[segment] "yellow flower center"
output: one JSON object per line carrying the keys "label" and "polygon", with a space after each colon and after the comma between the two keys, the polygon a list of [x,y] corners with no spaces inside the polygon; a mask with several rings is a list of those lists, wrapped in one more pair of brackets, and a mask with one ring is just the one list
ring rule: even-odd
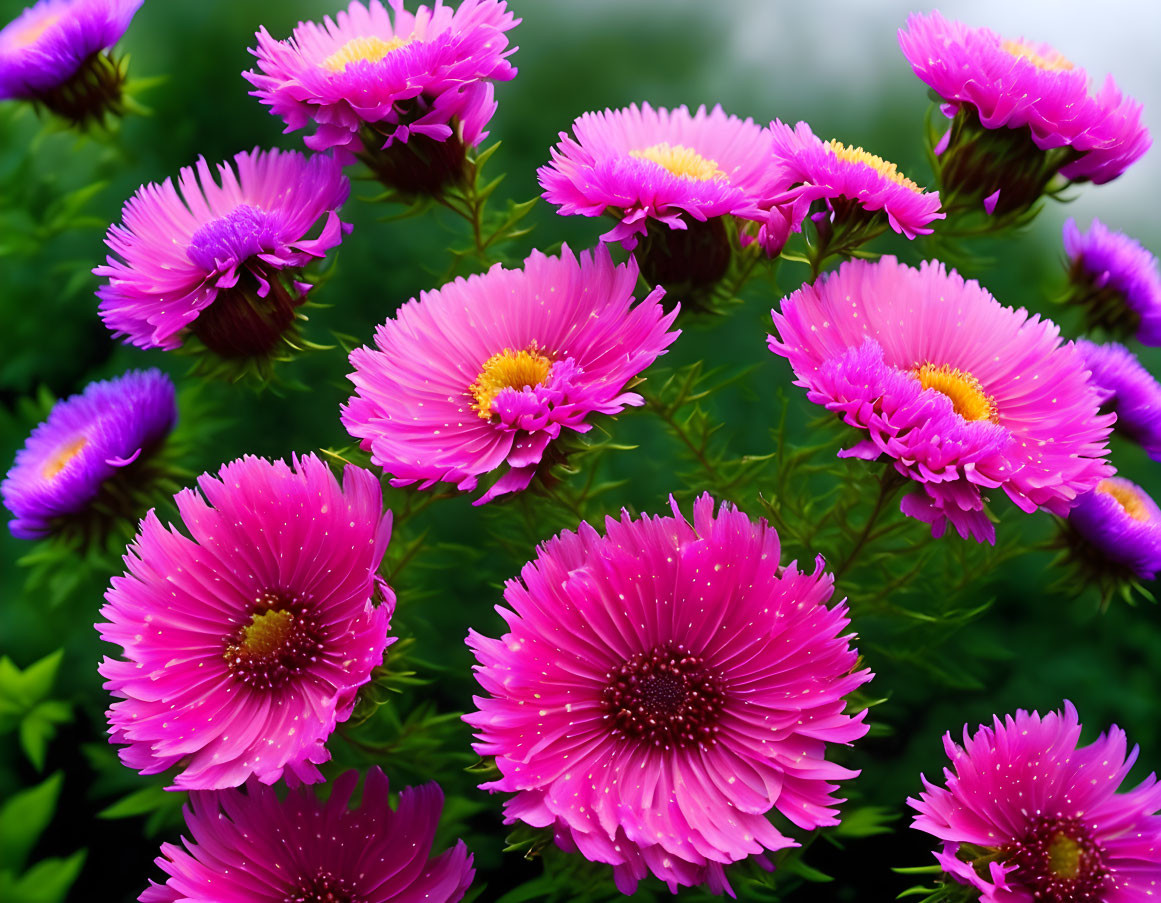
{"label": "yellow flower center", "polygon": [[727,174],[719,168],[716,162],[701,155],[692,149],[681,145],[670,145],[667,141],[644,148],[630,151],[630,156],[651,161],[679,177],[696,181],[727,180]]}
{"label": "yellow flower center", "polygon": [[85,447],[88,441],[86,436],[79,436],[69,441],[59,448],[45,464],[42,469],[43,478],[51,479],[57,476]]}
{"label": "yellow flower center", "polygon": [[1097,491],[1103,492],[1113,497],[1131,518],[1144,522],[1150,519],[1149,510],[1141,496],[1134,489],[1123,483],[1106,479],[1101,481],[1097,487]]}
{"label": "yellow flower center", "polygon": [[900,172],[895,164],[866,151],[861,147],[849,147],[836,140],[832,139],[825,144],[837,159],[851,163],[859,163],[869,166],[881,175],[901,186],[916,193],[923,193],[923,188]]}
{"label": "yellow flower center", "polygon": [[955,412],[967,421],[989,420],[995,422],[997,417],[997,413],[994,401],[984,390],[979,380],[969,373],[946,365],[938,366],[928,363],[911,371],[925,389],[933,389],[943,394],[952,401]]}
{"label": "yellow flower center", "polygon": [[360,36],[350,40],[323,61],[325,67],[336,73],[344,71],[351,64],[362,61],[378,62],[394,51],[410,43],[410,39],[404,39],[397,36],[386,41],[376,36]]}
{"label": "yellow flower center", "polygon": [[274,656],[286,647],[293,634],[295,626],[295,616],[288,610],[271,609],[264,612],[252,614],[250,625],[245,626],[241,632],[240,641],[236,647],[231,647],[227,654],[227,658],[243,653],[256,658],[262,658]]}
{"label": "yellow flower center", "polygon": [[541,385],[547,378],[553,361],[538,352],[535,342],[528,349],[515,352],[508,348],[490,357],[485,363],[479,375],[470,388],[475,400],[474,406],[481,418],[488,419],[492,416],[494,399],[505,388],[521,389]]}
{"label": "yellow flower center", "polygon": [[1049,868],[1057,875],[1064,878],[1073,879],[1080,874],[1082,848],[1079,843],[1062,832],[1056,834],[1048,846],[1049,862]]}
{"label": "yellow flower center", "polygon": [[1074,69],[1075,65],[1057,51],[1051,50],[1048,56],[1043,55],[1034,48],[1021,41],[1004,40],[1001,45],[1003,50],[1015,57],[1026,59],[1038,68],[1048,71],[1066,71]]}
{"label": "yellow flower center", "polygon": [[61,18],[61,14],[51,14],[14,33],[13,38],[14,43],[17,48],[24,48],[36,42],[41,36],[46,31]]}

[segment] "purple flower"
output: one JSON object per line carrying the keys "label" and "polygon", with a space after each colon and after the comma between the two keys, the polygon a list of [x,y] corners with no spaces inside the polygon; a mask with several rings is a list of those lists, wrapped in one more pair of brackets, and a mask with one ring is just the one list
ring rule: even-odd
{"label": "purple flower", "polygon": [[106,53],[122,36],[144,0],[42,0],[26,10],[0,32],[0,99],[28,99],[42,104],[56,113],[79,123],[91,118],[99,118],[107,111],[119,111],[124,75],[124,67]]}
{"label": "purple flower", "polygon": [[339,219],[338,210],[349,194],[349,183],[333,158],[282,151],[254,151],[236,154],[234,164],[218,164],[219,184],[204,159],[180,171],[180,194],[171,180],[143,185],[123,207],[123,224],[110,226],[105,242],[115,254],[92,272],[109,280],[97,290],[102,318],[109,328],[137,347],[175,349],[193,332],[205,346],[223,358],[268,357],[290,336],[297,310],[311,286],[298,278],[298,270],[336,246],[351,228]]}
{"label": "purple flower", "polygon": [[153,455],[171,431],[177,419],[174,385],[168,376],[156,370],[130,371],[114,379],[90,383],[82,393],[57,403],[46,420],[34,429],[0,487],[5,505],[14,516],[8,526],[15,537],[34,540],[71,527],[96,514],[92,507],[112,482],[119,483],[121,475],[131,477],[114,498],[106,499],[105,509],[127,507],[118,513],[131,517],[139,516],[140,465]]}
{"label": "purple flower", "polygon": [[1145,345],[1161,346],[1161,275],[1156,257],[1131,237],[1110,229],[1094,217],[1088,233],[1081,233],[1074,219],[1069,218],[1063,228],[1064,248],[1071,262],[1070,279],[1075,289],[1069,300],[1083,307],[1089,327],[1103,329],[1122,338],[1134,336]]}
{"label": "purple flower", "polygon": [[912,826],[944,842],[935,858],[949,875],[980,892],[980,903],[1135,903],[1149,899],[1161,877],[1161,787],[1153,774],[1132,790],[1119,792],[1137,757],[1137,748],[1127,752],[1126,734],[1114,725],[1088,746],[1078,746],[1081,730],[1076,709],[1066,701],[1062,712],[1037,713],[1020,710],[970,735],[965,725],[962,747],[945,734],[944,746],[953,768],[944,769],[946,789],[923,779],[925,792],[907,801],[917,812]]}
{"label": "purple flower", "polygon": [[192,840],[183,839],[183,846],[164,843],[156,863],[169,877],[163,886],[152,882],[139,898],[142,903],[409,903],[454,903],[461,899],[474,878],[473,859],[462,840],[434,858],[431,851],[444,796],[436,783],[401,790],[393,808],[387,779],[377,766],[368,771],[358,806],[348,808],[360,776],[351,770],[336,779],[326,800],[321,802],[310,787],[296,787],[280,799],[273,789],[251,781],[244,790],[194,791],[183,813]]}
{"label": "purple flower", "polygon": [[1152,580],[1161,568],[1161,511],[1151,497],[1135,484],[1122,478],[1112,477],[1101,481],[1095,489],[1081,497],[1068,516],[1067,523],[1075,537],[1083,543],[1080,558],[1096,576],[1124,576],[1125,570],[1138,579]]}
{"label": "purple flower", "polygon": [[1152,459],[1161,461],[1161,386],[1126,347],[1117,344],[1099,345],[1086,340],[1078,340],[1075,344],[1091,374],[1089,380],[1097,391],[1104,409],[1115,411],[1117,418],[1114,428],[1142,446]]}

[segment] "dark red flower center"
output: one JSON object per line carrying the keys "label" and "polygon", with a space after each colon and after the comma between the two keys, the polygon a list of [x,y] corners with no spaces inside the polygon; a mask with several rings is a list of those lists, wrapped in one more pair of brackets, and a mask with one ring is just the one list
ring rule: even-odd
{"label": "dark red flower center", "polygon": [[602,692],[601,705],[614,734],[651,743],[661,747],[695,745],[714,741],[718,728],[717,724],[725,699],[723,683],[718,676],[705,667],[703,659],[690,653],[684,646],[665,644],[634,656],[607,674],[608,683]]}
{"label": "dark red flower center", "polygon": [[285,897],[283,903],[361,903],[363,898],[357,895],[352,882],[328,872],[322,872],[312,879],[304,880],[298,887]]}
{"label": "dark red flower center", "polygon": [[1110,872],[1104,862],[1103,851],[1095,839],[1090,828],[1075,818],[1041,817],[1034,821],[1024,837],[1002,848],[1006,861],[1015,867],[1014,882],[1029,888],[1035,900],[1047,903],[1080,903],[1103,900],[1103,889]]}
{"label": "dark red flower center", "polygon": [[231,636],[226,638],[225,658],[229,669],[235,676],[256,689],[273,689],[283,685],[315,661],[323,648],[321,632],[313,618],[305,614],[298,596],[286,597],[279,593],[267,591],[258,596],[249,620]]}

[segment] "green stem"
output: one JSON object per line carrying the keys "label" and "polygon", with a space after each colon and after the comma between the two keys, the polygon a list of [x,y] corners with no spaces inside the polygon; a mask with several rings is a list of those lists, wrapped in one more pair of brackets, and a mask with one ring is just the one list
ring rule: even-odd
{"label": "green stem", "polygon": [[844,575],[853,565],[860,555],[874,540],[874,526],[905,481],[889,464],[880,476],[878,493],[874,504],[854,545],[834,570],[834,576],[836,581]]}

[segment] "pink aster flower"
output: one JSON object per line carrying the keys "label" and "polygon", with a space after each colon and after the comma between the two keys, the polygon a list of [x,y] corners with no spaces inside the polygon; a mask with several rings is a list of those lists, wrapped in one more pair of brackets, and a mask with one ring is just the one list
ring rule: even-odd
{"label": "pink aster flower", "polygon": [[[339,220],[338,210],[349,194],[349,183],[331,157],[257,149],[235,155],[234,164],[218,164],[219,186],[204,158],[180,171],[180,194],[171,180],[143,185],[122,209],[123,224],[111,225],[105,241],[115,255],[92,272],[109,281],[97,289],[102,319],[111,330],[137,347],[175,349],[192,333],[221,358],[269,357],[291,334],[295,316],[311,285],[299,279],[299,270],[337,245],[350,227]],[[316,237],[309,237],[321,221]]]}
{"label": "pink aster flower", "polygon": [[916,270],[886,256],[878,262],[851,261],[815,284],[807,284],[784,300],[773,316],[778,336],[769,337],[771,351],[787,358],[810,400],[829,409],[868,436],[840,455],[874,460],[885,455],[899,474],[918,484],[900,506],[906,514],[932,524],[934,535],[941,535],[949,520],[961,536],[994,542],[994,528],[984,510],[984,492],[1000,487],[1023,512],[1045,509],[1063,517],[1077,498],[1113,472],[1104,457],[1113,415],[1098,414],[1099,400],[1078,351],[1062,342],[1055,324],[1001,305],[985,289],[932,261]]}
{"label": "pink aster flower", "polygon": [[[390,514],[383,516],[379,481],[368,471],[348,466],[341,486],[324,463],[311,454],[287,464],[248,456],[222,466],[219,476],[201,475],[197,489],[185,489],[174,498],[190,537],[148,513],[125,557],[127,574],[113,579],[97,629],[104,640],[124,648],[123,658],[105,658],[99,669],[106,689],[119,699],[109,710],[111,736],[125,765],[148,775],[178,766],[175,789],[220,789],[238,786],[252,775],[269,784],[283,777],[308,782],[322,779],[316,766],[330,758],[323,742],[353,710],[357,692],[383,658],[395,596],[376,575],[390,535]],[[382,602],[371,603],[377,588]]]}
{"label": "pink aster flower", "polygon": [[393,15],[377,0],[365,5],[357,1],[322,23],[300,22],[289,39],[278,41],[262,27],[254,50],[260,72],[243,72],[256,90],[250,92],[286,122],[286,132],[317,125],[305,144],[316,151],[338,148],[344,163],[352,152],[363,156],[379,178],[403,190],[436,191],[448,178],[458,177],[466,146],[475,146],[486,137],[485,127],[496,109],[492,82],[511,80],[517,71],[506,59],[516,48],[509,48],[506,32],[519,23],[503,0],[466,0],[454,9],[437,0],[432,8],[421,5],[413,16],[403,8],[403,0],[389,0]]}
{"label": "pink aster flower", "polygon": [[1142,104],[1122,95],[1110,75],[1094,94],[1088,74],[1047,44],[1005,39],[986,28],[970,28],[934,12],[929,15],[913,14],[899,34],[900,47],[918,77],[944,100],[942,111],[954,121],[935,151],[940,157],[941,182],[953,194],[988,202],[988,213],[1020,211],[1032,206],[1058,172],[1065,180],[1104,183],[1117,177],[1149,148],[1152,139],[1141,121]]}
{"label": "pink aster flower", "polygon": [[1073,287],[1069,302],[1081,306],[1090,329],[1101,329],[1123,338],[1134,336],[1145,345],[1161,346],[1161,274],[1156,256],[1129,235],[1110,229],[1094,218],[1087,233],[1083,233],[1071,217],[1063,226],[1063,244],[1070,263],[1069,277]]}
{"label": "pink aster flower", "polygon": [[795,212],[790,216],[791,228],[798,232],[810,206],[819,201],[825,202],[827,210],[815,218],[816,223],[839,248],[856,246],[889,226],[910,239],[933,232],[929,224],[946,216],[941,211],[938,191],[929,193],[901,173],[895,165],[858,147],[849,147],[835,140],[824,142],[814,134],[807,123],[801,121],[793,128],[776,119],[770,125],[773,153],[769,163],[774,183],[779,191],[772,213],[776,217],[784,217],[781,206],[789,203]]}
{"label": "pink aster flower", "polygon": [[634,261],[616,266],[605,248],[576,257],[565,245],[559,257],[548,257],[535,250],[520,270],[508,270],[498,264],[484,274],[458,279],[405,304],[376,331],[375,348],[359,347],[350,356],[356,393],[342,409],[342,423],[398,487],[419,481],[425,489],[440,481],[454,483],[460,491],[475,490],[479,477],[507,466],[507,470],[475,504],[528,487],[552,444],[567,430],[580,434],[591,429],[591,414],[618,414],[625,406],[643,404],[640,395],[625,390],[680,334],[670,328],[678,310],[665,313],[659,302],[665,291],[657,287],[639,304],[632,306],[638,271]]}
{"label": "pink aster flower", "polygon": [[432,858],[432,847],[444,796],[436,783],[401,790],[396,807],[391,806],[388,780],[377,766],[367,772],[359,805],[348,808],[360,775],[350,770],[335,780],[327,801],[320,802],[310,787],[292,788],[281,800],[273,789],[251,781],[244,790],[194,791],[183,811],[192,840],[183,838],[183,847],[165,842],[156,863],[169,876],[165,884],[152,883],[138,899],[144,903],[286,903],[358,901],[364,903],[454,903],[461,899],[474,878],[473,859],[462,840],[450,849]]}
{"label": "pink aster flower", "polygon": [[121,113],[126,70],[124,60],[115,60],[109,51],[121,38],[144,0],[39,0],[0,31],[0,100],[13,98],[30,100],[77,124],[102,119],[107,113]]}
{"label": "pink aster flower", "polygon": [[1081,730],[1076,709],[1066,700],[1062,711],[1041,715],[1020,710],[970,735],[965,724],[962,747],[945,734],[944,746],[953,768],[944,770],[946,788],[924,781],[925,792],[907,801],[917,812],[912,825],[944,842],[935,858],[950,876],[979,890],[981,903],[1132,903],[1149,898],[1161,877],[1161,787],[1152,774],[1130,791],[1118,792],[1137,758],[1137,747],[1127,752],[1126,734],[1114,725],[1088,746],[1078,746]]}
{"label": "pink aster flower", "polygon": [[476,752],[494,758],[503,777],[481,787],[516,794],[505,805],[506,821],[553,828],[559,846],[613,866],[617,885],[627,895],[651,872],[675,890],[680,885],[708,884],[713,892],[731,892],[723,867],[745,858],[796,845],[768,820],[774,809],[804,830],[839,823],[835,782],[857,774],[826,759],[829,744],[852,742],[865,734],[864,714],[846,715],[844,697],[872,676],[858,669],[844,603],[826,607],[833,585],[819,558],[812,574],[781,563],[776,531],[725,504],[716,512],[708,494],[695,502],[692,526],[673,504],[673,516],[607,519],[605,537],[585,523],[548,541],[505,589],[507,633],[495,640],[472,631],[467,639],[479,662],[474,670],[485,693],[465,720],[476,729]]}

